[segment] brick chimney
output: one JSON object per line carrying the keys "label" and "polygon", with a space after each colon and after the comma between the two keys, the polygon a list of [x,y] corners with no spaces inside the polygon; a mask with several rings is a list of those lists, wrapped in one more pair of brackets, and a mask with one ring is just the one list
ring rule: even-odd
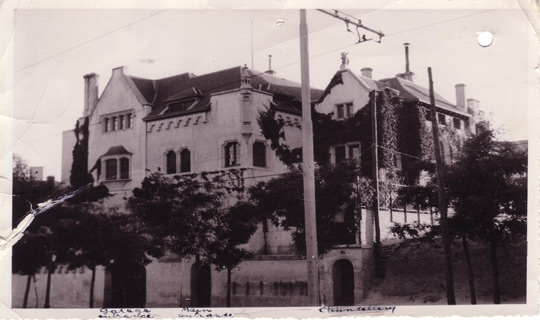
{"label": "brick chimney", "polygon": [[362,76],[366,77],[371,79],[372,77],[372,73],[373,69],[371,68],[362,68],[361,71]]}
{"label": "brick chimney", "polygon": [[98,101],[98,80],[99,76],[94,73],[84,75],[85,86],[84,111],[83,116],[85,117],[90,115],[93,111]]}
{"label": "brick chimney", "polygon": [[467,112],[466,98],[465,89],[465,84],[457,84],[455,85],[456,95],[456,107],[460,110],[466,112]]}

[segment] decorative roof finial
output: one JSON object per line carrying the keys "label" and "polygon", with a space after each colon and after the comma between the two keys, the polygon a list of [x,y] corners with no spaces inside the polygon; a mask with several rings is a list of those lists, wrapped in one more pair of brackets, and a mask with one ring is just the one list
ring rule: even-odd
{"label": "decorative roof finial", "polygon": [[343,70],[348,69],[349,60],[347,56],[349,54],[345,52],[342,52],[341,55],[341,63],[340,70]]}

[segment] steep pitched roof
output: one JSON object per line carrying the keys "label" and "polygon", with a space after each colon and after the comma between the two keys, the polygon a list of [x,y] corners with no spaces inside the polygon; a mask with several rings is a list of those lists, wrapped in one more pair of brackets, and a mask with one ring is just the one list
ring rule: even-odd
{"label": "steep pitched roof", "polygon": [[[191,73],[186,73],[157,80],[152,80],[135,77],[129,77],[143,96],[152,106],[152,110],[144,120],[151,120],[209,110],[210,95],[240,88],[242,71],[240,66],[198,76]],[[279,108],[296,113],[300,112],[301,90],[301,84],[266,73],[248,70],[251,80],[252,88],[278,96],[289,102],[279,104]],[[186,110],[169,109],[168,104],[174,101],[191,100],[195,102]],[[311,95],[312,101],[318,99],[323,91],[316,89],[311,89]]]}
{"label": "steep pitched roof", "polygon": [[137,88],[146,100],[148,103],[152,103],[154,99],[155,93],[155,81],[153,80],[146,79],[135,77],[130,76],[129,78],[131,79]]}
{"label": "steep pitched roof", "polygon": [[107,152],[101,156],[123,155],[121,154],[132,154],[132,153],[128,151],[122,146],[114,146],[110,148],[109,148]]}
{"label": "steep pitched roof", "polygon": [[[430,101],[429,89],[425,88],[414,83],[408,80],[403,79],[399,77],[387,79],[379,80],[384,83],[390,87],[399,91],[401,96],[407,101],[417,101],[422,102],[429,105]],[[454,105],[435,92],[435,102],[437,107],[442,109],[470,117],[470,115],[464,111],[460,110]]]}

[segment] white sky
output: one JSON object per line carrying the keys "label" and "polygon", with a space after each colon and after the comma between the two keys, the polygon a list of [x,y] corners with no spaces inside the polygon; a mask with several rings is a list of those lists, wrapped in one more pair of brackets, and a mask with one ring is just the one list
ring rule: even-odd
{"label": "white sky", "polygon": [[[7,47],[13,49],[13,88],[0,84],[0,93],[13,93],[13,136],[13,152],[19,154],[33,166],[44,166],[44,176],[53,175],[59,180],[61,167],[61,132],[73,128],[83,109],[83,75],[94,72],[100,75],[100,92],[105,86],[114,67],[125,65],[130,75],[149,78],[160,78],[186,72],[201,74],[245,64],[251,67],[251,25],[253,21],[253,53],[255,70],[264,71],[268,68],[268,55],[273,54],[272,66],[279,76],[300,82],[298,25],[299,10],[189,10],[167,9],[141,10],[95,10],[17,9],[14,18],[14,30]],[[405,69],[403,42],[410,42],[410,68],[416,75],[414,82],[427,87],[427,67],[432,67],[436,91],[451,102],[455,102],[454,84],[465,82],[467,97],[479,100],[481,108],[492,120],[495,127],[505,129],[500,138],[513,140],[528,139],[528,106],[539,102],[535,99],[531,104],[529,85],[539,50],[538,41],[531,41],[532,28],[521,10],[508,10],[518,6],[510,1],[474,1],[475,9],[465,9],[463,1],[451,1],[458,9],[404,9],[403,1],[378,1],[385,5],[380,9],[342,9],[359,18],[365,25],[386,33],[381,44],[372,41],[356,45],[357,33],[348,33],[343,22],[316,11],[308,11],[311,86],[324,89],[340,65],[340,51],[349,52],[350,68],[359,72],[362,67],[372,67],[374,79],[392,77]],[[495,35],[494,43],[485,49],[476,43],[476,32],[489,31]],[[281,19],[286,22],[280,27],[274,23]],[[422,2],[409,1],[416,6]]]}

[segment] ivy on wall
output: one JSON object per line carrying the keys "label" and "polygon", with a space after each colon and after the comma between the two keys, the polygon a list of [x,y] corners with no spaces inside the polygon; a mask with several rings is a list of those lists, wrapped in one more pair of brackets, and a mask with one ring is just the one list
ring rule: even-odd
{"label": "ivy on wall", "polygon": [[[403,102],[396,91],[389,89],[377,90],[377,113],[378,149],[379,168],[385,170],[387,179],[411,185],[416,183],[421,171],[425,170],[430,171],[434,168],[433,145],[432,133],[426,122],[426,114],[430,111],[416,102]],[[370,101],[351,117],[338,120],[332,119],[333,113],[327,114],[319,113],[312,106],[312,115],[314,138],[314,157],[316,162],[323,166],[330,163],[331,147],[352,142],[360,142],[361,153],[360,170],[362,176],[372,178],[372,154],[373,150],[372,135],[371,104],[374,90],[370,94]],[[275,119],[275,109],[268,108],[258,114],[258,123],[265,138],[271,141],[270,145],[280,160],[288,166],[302,161],[301,148],[290,149],[284,142],[285,138],[283,121]],[[451,152],[456,154],[461,140],[451,127],[440,126],[440,137],[448,141]],[[402,171],[398,176],[395,164],[396,154],[401,154]],[[342,81],[340,72],[333,78],[331,83],[338,84]]]}
{"label": "ivy on wall", "polygon": [[72,152],[73,159],[70,177],[70,183],[72,187],[77,188],[84,186],[93,181],[92,178],[88,173],[88,151],[89,129],[88,117],[85,117],[81,125],[79,120],[77,120],[74,131],[76,142]]}

